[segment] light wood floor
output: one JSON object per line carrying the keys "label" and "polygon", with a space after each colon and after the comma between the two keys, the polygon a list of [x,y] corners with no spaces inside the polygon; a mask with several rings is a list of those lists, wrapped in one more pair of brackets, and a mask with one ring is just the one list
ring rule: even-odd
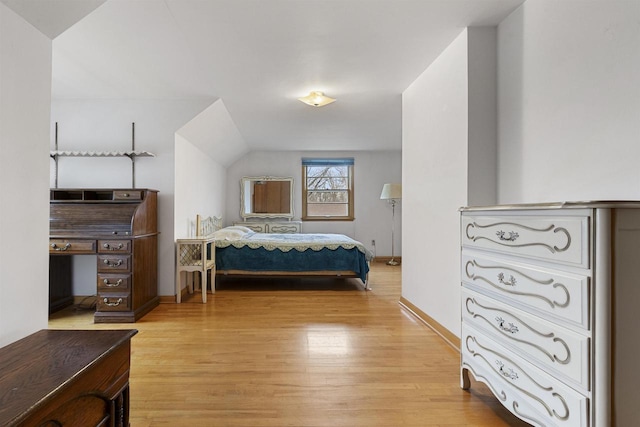
{"label": "light wood floor", "polygon": [[372,292],[365,292],[356,280],[298,279],[226,279],[204,305],[196,294],[181,304],[162,304],[135,324],[93,324],[92,312],[70,309],[54,314],[48,326],[54,329],[136,329],[140,332],[132,339],[131,400],[131,426],[242,426],[251,427],[316,426],[347,427],[368,426],[525,426],[504,409],[482,383],[473,382],[470,392],[459,389],[459,354],[427,327],[402,309],[397,302],[400,296],[401,269],[374,262],[370,276]]}

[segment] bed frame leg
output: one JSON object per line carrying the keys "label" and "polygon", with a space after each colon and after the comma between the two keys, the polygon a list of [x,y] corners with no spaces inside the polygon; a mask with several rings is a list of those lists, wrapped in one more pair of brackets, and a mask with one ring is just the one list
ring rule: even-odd
{"label": "bed frame leg", "polygon": [[373,289],[369,286],[369,282],[368,273],[367,274],[366,279],[363,285],[364,285],[364,290],[366,291],[370,291]]}

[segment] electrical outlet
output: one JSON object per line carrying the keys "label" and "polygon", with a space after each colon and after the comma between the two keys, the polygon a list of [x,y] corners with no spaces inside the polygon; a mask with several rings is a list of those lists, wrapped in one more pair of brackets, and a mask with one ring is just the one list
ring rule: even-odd
{"label": "electrical outlet", "polygon": [[372,246],[375,246],[375,240],[372,240],[371,243]]}

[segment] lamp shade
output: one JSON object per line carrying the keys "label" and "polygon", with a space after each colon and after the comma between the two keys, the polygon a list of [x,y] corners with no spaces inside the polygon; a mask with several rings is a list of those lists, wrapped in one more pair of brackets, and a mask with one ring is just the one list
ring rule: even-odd
{"label": "lamp shade", "polygon": [[397,184],[388,183],[384,184],[380,198],[381,199],[402,199],[402,184]]}

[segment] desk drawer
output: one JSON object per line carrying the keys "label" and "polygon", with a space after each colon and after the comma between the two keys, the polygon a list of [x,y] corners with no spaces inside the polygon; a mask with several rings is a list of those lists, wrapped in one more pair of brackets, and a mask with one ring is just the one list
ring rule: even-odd
{"label": "desk drawer", "polygon": [[131,250],[131,240],[98,240],[98,253],[129,253]]}
{"label": "desk drawer", "polygon": [[126,293],[107,293],[99,293],[97,304],[97,310],[102,312],[107,311],[126,311],[130,310],[130,295]]}
{"label": "desk drawer", "polygon": [[131,190],[114,190],[113,195],[113,199],[116,200],[141,200],[142,198],[142,193],[141,191]]}
{"label": "desk drawer", "polygon": [[463,215],[461,233],[463,246],[488,250],[518,256],[555,262],[589,268],[589,259],[588,255],[589,245],[589,217],[549,216],[539,216],[533,215],[525,216],[480,215]]}
{"label": "desk drawer", "polygon": [[109,274],[99,273],[97,276],[97,288],[99,292],[104,291],[130,291],[131,274]]}
{"label": "desk drawer", "polygon": [[128,255],[107,255],[99,254],[97,257],[97,266],[98,272],[123,271],[130,271],[130,261],[131,257]]}
{"label": "desk drawer", "polygon": [[49,250],[50,254],[77,254],[96,253],[96,240],[79,240],[57,239],[50,239],[49,244]]}

